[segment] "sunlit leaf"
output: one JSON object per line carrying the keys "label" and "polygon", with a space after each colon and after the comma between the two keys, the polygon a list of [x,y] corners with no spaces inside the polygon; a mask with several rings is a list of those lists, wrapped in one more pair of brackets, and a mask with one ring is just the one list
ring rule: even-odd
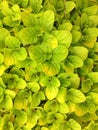
{"label": "sunlit leaf", "polygon": [[64,103],[66,101],[67,89],[63,87],[60,87],[59,90],[58,94],[56,98],[59,103]]}
{"label": "sunlit leaf", "polygon": [[5,43],[7,47],[12,49],[17,48],[21,47],[20,46],[20,42],[17,38],[12,36],[8,36],[5,40]]}
{"label": "sunlit leaf", "polygon": [[72,1],[68,1],[64,4],[66,4],[66,14],[70,13],[75,7],[75,3]]}
{"label": "sunlit leaf", "polygon": [[36,16],[31,13],[29,13],[23,12],[22,15],[22,21],[24,25],[28,27],[32,27],[36,25],[38,21]]}
{"label": "sunlit leaf", "polygon": [[2,53],[0,53],[0,64],[2,64],[4,60],[4,55],[3,57]]}
{"label": "sunlit leaf", "polygon": [[36,42],[37,40],[37,39],[34,29],[32,27],[28,27],[23,29],[17,34],[17,36],[24,45],[27,44],[31,44]]}
{"label": "sunlit leaf", "polygon": [[46,55],[43,51],[40,45],[36,45],[38,46],[30,46],[29,50],[29,54],[32,60],[36,60],[38,62],[44,62],[46,59]]}
{"label": "sunlit leaf", "polygon": [[64,60],[64,58],[65,60],[68,54],[68,50],[66,49],[67,48],[61,45],[57,45],[59,46],[57,47],[53,50],[53,53],[52,56],[53,54],[52,59],[53,61],[60,62]]}
{"label": "sunlit leaf", "polygon": [[44,76],[43,76],[40,81],[40,85],[44,87],[50,86],[51,87],[56,86],[54,87],[59,87],[60,86],[60,82],[59,79],[53,76],[52,77]]}
{"label": "sunlit leaf", "polygon": [[83,66],[83,62],[82,59],[77,56],[73,55],[69,55],[68,57],[68,61],[72,64],[74,68],[79,68]]}
{"label": "sunlit leaf", "polygon": [[60,103],[59,106],[59,112],[64,114],[69,113],[69,109],[67,104],[65,103]]}
{"label": "sunlit leaf", "polygon": [[57,63],[50,61],[46,61],[48,62],[44,62],[42,65],[42,68],[44,73],[49,76],[53,76],[59,73],[60,69],[60,65]]}
{"label": "sunlit leaf", "polygon": [[87,13],[88,15],[92,15],[96,14],[98,10],[97,5],[94,5],[83,9],[83,12]]}
{"label": "sunlit leaf", "polygon": [[86,47],[80,46],[75,46],[74,48],[73,46],[71,53],[79,57],[83,60],[85,60],[88,56],[88,49]]}
{"label": "sunlit leaf", "polygon": [[[49,49],[53,49],[56,48],[58,44],[58,41],[56,37],[54,37],[52,34],[48,34],[48,33],[44,35],[43,43],[42,44],[45,44],[43,46],[46,46],[46,52],[49,51]],[[44,49],[44,48],[43,49]],[[45,50],[44,51],[45,51]]]}
{"label": "sunlit leaf", "polygon": [[14,50],[12,54],[14,58],[14,59],[19,60],[25,60],[27,56],[27,53],[25,48],[23,47],[20,48],[15,50]]}
{"label": "sunlit leaf", "polygon": [[59,90],[58,89],[58,88],[54,86],[55,87],[47,87],[45,91],[46,97],[50,100],[54,99],[54,97],[55,99],[57,95]]}
{"label": "sunlit leaf", "polygon": [[32,0],[34,1],[30,0],[30,4],[32,8],[32,10],[36,13],[38,13],[42,7],[42,0]]}
{"label": "sunlit leaf", "polygon": [[72,88],[70,90],[69,88],[67,95],[68,99],[74,103],[80,103],[85,101],[86,99],[85,95],[79,90]]}
{"label": "sunlit leaf", "polygon": [[73,119],[70,119],[68,122],[71,129],[74,130],[81,130],[81,127],[79,123]]}
{"label": "sunlit leaf", "polygon": [[7,29],[3,28],[0,29],[0,35],[1,33],[0,38],[0,48],[2,49],[5,45],[4,40],[5,42],[6,37],[10,35],[9,31]]}
{"label": "sunlit leaf", "polygon": [[66,47],[67,49],[70,45],[72,40],[72,36],[70,32],[69,31],[59,30],[55,30],[57,31],[53,31],[53,35],[57,38],[59,44],[67,46]]}
{"label": "sunlit leaf", "polygon": [[88,75],[88,76],[94,83],[98,83],[98,72],[90,72]]}
{"label": "sunlit leaf", "polygon": [[60,31],[61,30],[71,31],[72,27],[72,24],[69,22],[65,22],[67,23],[62,23],[59,27]]}
{"label": "sunlit leaf", "polygon": [[42,30],[47,31],[51,31],[53,27],[54,21],[54,12],[51,10],[47,10],[47,11],[43,13],[43,14],[40,18],[40,22],[39,23],[42,28]]}
{"label": "sunlit leaf", "polygon": [[36,92],[41,89],[40,88],[40,87],[38,83],[36,82],[30,82],[27,84],[27,88],[31,90],[32,92]]}

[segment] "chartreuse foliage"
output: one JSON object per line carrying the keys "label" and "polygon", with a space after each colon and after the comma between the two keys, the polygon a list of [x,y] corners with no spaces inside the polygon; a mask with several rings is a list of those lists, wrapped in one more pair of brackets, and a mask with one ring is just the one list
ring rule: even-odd
{"label": "chartreuse foliage", "polygon": [[98,130],[98,0],[0,0],[0,130]]}

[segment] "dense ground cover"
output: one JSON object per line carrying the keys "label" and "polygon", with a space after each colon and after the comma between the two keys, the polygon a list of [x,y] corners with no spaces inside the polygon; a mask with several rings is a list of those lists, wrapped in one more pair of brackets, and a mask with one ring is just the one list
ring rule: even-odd
{"label": "dense ground cover", "polygon": [[98,0],[0,0],[0,130],[98,130]]}

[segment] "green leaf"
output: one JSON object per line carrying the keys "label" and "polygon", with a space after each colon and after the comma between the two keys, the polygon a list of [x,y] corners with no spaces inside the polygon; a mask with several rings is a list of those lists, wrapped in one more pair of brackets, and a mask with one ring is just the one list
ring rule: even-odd
{"label": "green leaf", "polygon": [[72,45],[74,45],[78,43],[81,38],[81,32],[76,30],[73,30],[72,33]]}
{"label": "green leaf", "polygon": [[12,9],[13,13],[11,16],[12,21],[16,21],[21,20],[21,16],[20,11],[21,13],[20,8],[17,4],[14,4],[11,9]]}
{"label": "green leaf", "polygon": [[61,30],[71,31],[72,27],[72,24],[69,22],[65,22],[67,23],[62,23],[59,27],[58,29]]}
{"label": "green leaf", "polygon": [[67,104],[65,103],[60,103],[59,106],[59,112],[63,114],[69,113],[69,109]]}
{"label": "green leaf", "polygon": [[[10,111],[8,110],[11,110],[13,106],[13,102],[11,97],[8,95],[7,94],[0,104],[0,108]],[[8,106],[8,104],[9,104],[9,105]]]}
{"label": "green leaf", "polygon": [[68,122],[69,125],[72,130],[81,130],[81,127],[79,123],[73,119],[70,119]]}
{"label": "green leaf", "polygon": [[48,112],[51,111],[56,113],[58,110],[59,105],[57,101],[53,100],[50,101],[50,100],[46,102],[44,106],[44,110]]}
{"label": "green leaf", "polygon": [[68,100],[72,101],[74,103],[80,103],[85,101],[86,99],[85,95],[79,90],[72,88],[68,90],[67,96]]}
{"label": "green leaf", "polygon": [[29,54],[31,59],[34,60],[36,60],[38,62],[44,62],[46,59],[46,55],[43,51],[41,45],[36,45],[38,46],[30,46],[28,50],[29,50]]}
{"label": "green leaf", "polygon": [[74,2],[72,1],[68,1],[64,4],[66,4],[66,11],[65,9],[66,13],[66,14],[70,13],[75,7],[76,6]]}
{"label": "green leaf", "polygon": [[1,65],[4,61],[4,57],[2,53],[0,53],[0,63]]}
{"label": "green leaf", "polygon": [[5,81],[4,83],[3,78],[0,77],[0,85],[2,88],[6,88]]}
{"label": "green leaf", "polygon": [[93,92],[89,92],[88,94],[91,98],[93,102],[97,105],[98,103],[98,93]]}
{"label": "green leaf", "polygon": [[55,84],[55,87],[59,87],[60,86],[60,82],[58,78],[53,76],[51,77],[46,76],[42,77],[40,81],[39,81],[41,86],[46,87],[54,87]]}
{"label": "green leaf", "polygon": [[54,22],[54,12],[51,10],[46,10],[48,11],[44,12],[40,18],[39,24],[42,28],[42,30],[47,31],[48,31],[48,32],[52,30]]}
{"label": "green leaf", "polygon": [[84,13],[86,12],[82,13],[81,18],[81,25],[82,27],[86,25],[84,24],[87,24],[87,21],[88,17],[86,13]]}
{"label": "green leaf", "polygon": [[90,72],[89,74],[88,72],[88,76],[94,83],[98,83],[98,72]]}
{"label": "green leaf", "polygon": [[42,127],[41,130],[50,130],[46,127]]}
{"label": "green leaf", "polygon": [[4,42],[7,36],[11,35],[10,34],[8,30],[4,28],[1,28],[0,31],[0,49],[4,49],[2,48],[5,47],[5,42]]}
{"label": "green leaf", "polygon": [[7,47],[12,49],[17,48],[19,48],[21,43],[20,42],[16,37],[12,36],[8,36],[5,40],[5,43]]}
{"label": "green leaf", "polygon": [[69,48],[70,45],[72,41],[72,36],[70,32],[69,31],[61,30],[55,30],[54,32],[53,30],[53,34],[57,39],[59,44],[62,45],[63,45],[67,48]]}
{"label": "green leaf", "polygon": [[69,110],[71,113],[75,111],[75,107],[76,107],[74,103],[70,101],[67,102],[67,103]]}
{"label": "green leaf", "polygon": [[12,54],[15,59],[18,60],[25,60],[27,56],[27,53],[25,48],[23,47],[20,48],[15,50],[14,50]]}
{"label": "green leaf", "polygon": [[73,73],[74,71],[74,65],[73,67],[72,63],[68,62],[67,63],[65,62],[64,66],[64,70],[68,73]]}
{"label": "green leaf", "polygon": [[90,28],[85,28],[83,31],[83,33],[86,37],[86,41],[92,42],[90,41],[93,40],[98,37],[98,28],[94,27]]}
{"label": "green leaf", "polygon": [[74,68],[79,68],[83,66],[83,62],[82,59],[77,56],[73,55],[69,55],[68,57],[68,61],[72,64]]}
{"label": "green leaf", "polygon": [[64,9],[64,5],[63,1],[57,1],[56,7],[57,11],[62,11]]}
{"label": "green leaf", "polygon": [[42,64],[42,69],[44,73],[48,76],[53,76],[59,73],[60,69],[60,65],[58,63],[51,61],[47,61]]}
{"label": "green leaf", "polygon": [[13,90],[5,89],[5,94],[8,95],[13,99],[15,98],[16,94]]}
{"label": "green leaf", "polygon": [[16,84],[15,88],[19,89],[23,89],[27,86],[25,80],[24,80],[21,78],[20,77],[16,83]]}
{"label": "green leaf", "polygon": [[92,84],[93,86],[93,81],[89,79],[85,80],[82,80],[81,85],[83,93],[86,93],[90,91],[91,89]]}
{"label": "green leaf", "polygon": [[21,18],[22,16],[22,21],[25,26],[29,27],[33,27],[38,24],[38,20],[36,16],[34,14],[30,13],[23,12],[21,15],[22,15]]}
{"label": "green leaf", "polygon": [[31,110],[29,110],[28,115],[29,119],[28,117],[26,124],[27,128],[32,128],[36,125],[38,120],[41,116],[41,114],[39,110],[32,110],[32,113]]}
{"label": "green leaf", "polygon": [[45,95],[43,91],[39,91],[38,94],[38,98],[41,100],[45,100],[46,96],[45,98]]}
{"label": "green leaf", "polygon": [[32,10],[36,13],[38,13],[42,7],[42,0],[32,0],[34,1],[30,0],[30,4],[32,8]]}
{"label": "green leaf", "polygon": [[7,48],[5,48],[4,51],[4,61],[5,65],[9,66],[15,64],[16,62],[16,61],[12,54],[12,50]]}
{"label": "green leaf", "polygon": [[0,76],[3,75],[4,71],[6,70],[6,66],[4,64],[0,64]]}
{"label": "green leaf", "polygon": [[24,45],[29,44],[31,44],[37,42],[37,39],[34,28],[32,27],[26,27],[28,28],[21,29],[19,33],[18,32],[17,36]]}
{"label": "green leaf", "polygon": [[[93,120],[83,129],[86,130],[91,130],[96,126],[94,121]],[[96,130],[97,130],[97,129],[96,128]]]}
{"label": "green leaf", "polygon": [[19,110],[21,109],[26,110],[28,105],[28,101],[29,93],[28,93],[23,89],[24,90],[20,90],[15,97],[14,102],[14,107]]}
{"label": "green leaf", "polygon": [[27,121],[27,113],[25,111],[19,110],[16,114],[15,123],[16,123],[20,126],[22,127]]}
{"label": "green leaf", "polygon": [[14,27],[19,25],[20,24],[20,20],[13,21],[11,17],[12,16],[7,16],[5,17],[4,17],[3,21],[5,25],[9,26],[10,27]]}
{"label": "green leaf", "polygon": [[1,4],[1,10],[4,16],[7,16],[12,14],[13,13],[11,9],[10,9],[7,1],[2,1]]}
{"label": "green leaf", "polygon": [[94,52],[98,52],[98,42],[95,42],[94,47]]}
{"label": "green leaf", "polygon": [[93,103],[91,99],[86,99],[86,101],[82,103],[76,104],[75,110],[75,114],[79,116],[81,116],[87,113],[89,113],[94,114],[96,110],[95,104]]}
{"label": "green leaf", "polygon": [[40,103],[40,99],[38,93],[34,93],[32,96],[32,104],[31,102],[32,107],[37,107]]}
{"label": "green leaf", "polygon": [[80,84],[80,76],[79,78],[78,74],[73,74],[75,73],[71,74],[70,75],[69,79],[71,83],[70,87],[74,88],[78,88]]}
{"label": "green leaf", "polygon": [[44,49],[46,45],[46,50],[43,50],[46,52],[50,50],[48,49],[52,50],[50,49],[55,49],[57,47],[58,43],[58,42],[57,38],[52,35],[53,34],[46,33],[44,36],[42,45],[43,45],[44,48],[42,49]]}
{"label": "green leaf", "polygon": [[36,82],[30,82],[27,84],[27,88],[31,90],[32,92],[36,92],[40,90],[40,87],[38,83]]}
{"label": "green leaf", "polygon": [[76,46],[72,48],[71,53],[79,57],[84,61],[88,56],[88,49],[86,47],[80,46]]}
{"label": "green leaf", "polygon": [[4,90],[1,86],[0,89],[0,101],[1,103],[4,97]]}
{"label": "green leaf", "polygon": [[58,93],[58,88],[55,86],[51,86],[53,87],[47,87],[45,90],[46,97],[50,100],[54,99],[54,97],[55,99]]}
{"label": "green leaf", "polygon": [[64,103],[66,101],[67,89],[63,87],[60,87],[59,90],[58,94],[56,98],[59,103]]}
{"label": "green leaf", "polygon": [[29,0],[23,0],[25,1],[20,0],[22,1],[18,0],[13,2],[15,2],[15,3],[20,5],[21,6],[25,8],[26,7],[27,7]]}
{"label": "green leaf", "polygon": [[95,26],[95,28],[98,24],[98,16],[96,15],[92,15],[88,17],[88,23],[86,23],[90,26]]}
{"label": "green leaf", "polygon": [[56,62],[60,62],[64,60],[64,58],[65,60],[68,54],[68,52],[67,48],[61,45],[59,45],[53,50],[52,59],[52,60]]}
{"label": "green leaf", "polygon": [[20,7],[16,4],[14,4],[11,9],[13,10],[11,11],[14,11],[16,13],[20,13]]}
{"label": "green leaf", "polygon": [[66,88],[71,85],[71,83],[69,79],[69,77],[70,77],[68,73],[60,73],[58,76],[59,81],[60,79],[61,86]]}
{"label": "green leaf", "polygon": [[89,15],[95,15],[97,13],[98,9],[97,5],[94,5],[83,9],[83,12],[87,13]]}

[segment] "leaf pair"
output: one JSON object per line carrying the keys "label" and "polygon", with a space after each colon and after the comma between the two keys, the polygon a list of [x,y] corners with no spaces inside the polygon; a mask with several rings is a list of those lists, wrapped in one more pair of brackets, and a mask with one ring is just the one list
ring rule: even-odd
{"label": "leaf pair", "polygon": [[[4,63],[9,66],[14,64],[17,62],[15,61],[21,60],[25,60],[27,56],[27,53],[24,47],[20,47],[22,48],[18,48],[14,50],[13,50],[6,48],[5,47],[4,54]],[[9,44],[10,44],[10,43],[9,42]],[[12,47],[12,46],[11,45],[11,47]]]}
{"label": "leaf pair", "polygon": [[46,87],[45,91],[46,97],[50,100],[54,99],[57,95],[59,90],[58,87],[60,86],[60,82],[57,78],[53,76],[53,77],[44,76],[40,81],[41,86]]}
{"label": "leaf pair", "polygon": [[6,25],[12,27],[19,25],[21,17],[20,13],[20,9],[18,5],[16,4],[14,4],[11,8],[10,10],[9,5],[7,1],[3,1],[2,3],[1,1],[1,10],[4,16],[3,20]]}

